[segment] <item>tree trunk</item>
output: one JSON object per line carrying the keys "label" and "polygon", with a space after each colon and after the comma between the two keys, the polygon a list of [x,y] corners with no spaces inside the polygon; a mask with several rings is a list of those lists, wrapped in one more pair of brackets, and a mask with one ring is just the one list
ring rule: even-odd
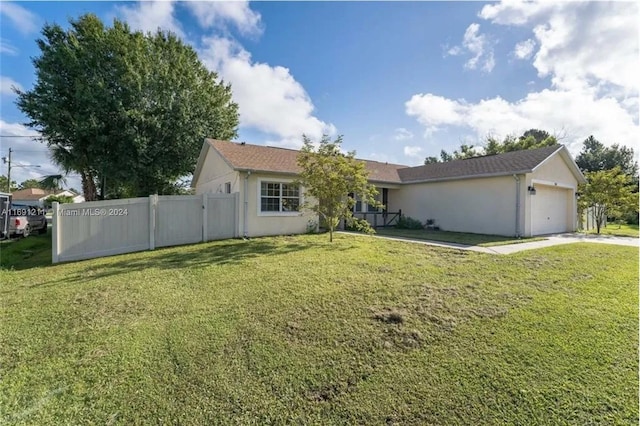
{"label": "tree trunk", "polygon": [[333,240],[333,227],[331,224],[329,229],[330,233],[330,242],[334,241]]}
{"label": "tree trunk", "polygon": [[97,196],[97,191],[93,177],[90,171],[81,171],[82,185],[85,201],[96,201],[98,197]]}

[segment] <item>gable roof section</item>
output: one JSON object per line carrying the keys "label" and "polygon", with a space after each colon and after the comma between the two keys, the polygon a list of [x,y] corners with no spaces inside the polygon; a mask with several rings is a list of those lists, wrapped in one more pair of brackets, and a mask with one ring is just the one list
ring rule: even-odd
{"label": "gable roof section", "polygon": [[536,149],[509,152],[501,154],[483,156],[462,160],[457,160],[441,163],[435,163],[398,170],[403,183],[412,183],[471,178],[509,175],[529,173],[551,156],[557,152],[566,149],[563,145],[555,145]]}
{"label": "gable roof section", "polygon": [[[208,139],[205,141],[222,156],[221,157],[235,170],[250,170],[256,172],[278,173],[295,175],[299,173],[300,169],[297,164],[297,158],[299,151],[290,149],[263,146]],[[366,168],[369,173],[369,180],[376,182],[395,183],[401,183],[398,170],[408,166],[377,162],[368,160],[359,160],[365,162]],[[194,173],[194,181],[196,176]]]}
{"label": "gable roof section", "polygon": [[[415,167],[364,160],[371,181],[375,182],[399,184],[427,182],[531,173],[555,154],[560,154],[578,181],[582,183],[586,180],[564,145],[556,145],[535,149],[509,152],[441,163],[434,163]],[[216,151],[233,170],[297,175],[300,170],[297,164],[297,150],[256,145],[209,139],[205,139],[192,182],[194,188],[202,169],[206,155],[210,148]]]}

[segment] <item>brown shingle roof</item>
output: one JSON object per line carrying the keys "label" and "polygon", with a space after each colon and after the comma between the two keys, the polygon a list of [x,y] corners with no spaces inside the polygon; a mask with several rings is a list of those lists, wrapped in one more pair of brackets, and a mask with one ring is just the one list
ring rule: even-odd
{"label": "brown shingle roof", "polygon": [[[562,149],[563,145],[555,145],[537,149],[517,151],[494,155],[490,155],[463,160],[458,160],[442,163],[436,163],[415,167],[364,160],[372,182],[398,183],[396,184],[459,179],[477,177],[529,173],[551,155]],[[237,170],[245,170],[289,174],[298,174],[297,157],[299,151],[296,150],[207,139],[207,143],[220,154],[231,167]],[[581,176],[580,171],[574,166],[576,174]]]}
{"label": "brown shingle roof", "polygon": [[402,183],[455,179],[484,176],[494,176],[530,172],[553,153],[562,148],[562,144],[535,149],[509,152],[504,154],[490,155],[462,160],[457,160],[441,163],[434,163],[415,167],[400,169],[399,173]]}
{"label": "brown shingle roof", "polygon": [[[300,170],[297,164],[297,156],[299,151],[290,149],[271,147],[208,139],[207,141],[227,162],[233,168],[237,170],[247,170],[291,174],[298,174]],[[369,173],[369,179],[376,182],[401,183],[397,170],[408,166],[377,162],[368,160],[363,160],[366,164],[366,168]]]}
{"label": "brown shingle roof", "polygon": [[38,200],[46,196],[54,194],[55,191],[39,189],[40,188],[29,188],[27,189],[19,190],[12,192],[12,200]]}

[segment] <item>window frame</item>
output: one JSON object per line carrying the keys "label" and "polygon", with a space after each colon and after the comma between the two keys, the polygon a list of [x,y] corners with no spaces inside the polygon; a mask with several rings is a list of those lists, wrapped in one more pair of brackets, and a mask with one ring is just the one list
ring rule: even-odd
{"label": "window frame", "polygon": [[[282,211],[282,198],[295,198],[293,197],[283,197],[282,192],[282,185],[290,184],[295,180],[291,179],[273,178],[275,179],[263,178],[259,178],[257,181],[257,208],[256,208],[258,216],[280,216],[289,217],[302,215],[302,211],[299,210],[295,211]],[[280,211],[261,211],[262,203],[262,183],[279,184],[280,186],[279,197],[278,195]],[[299,208],[303,203],[303,192],[302,187],[298,187],[298,202]],[[269,198],[276,198],[274,197],[266,196]]]}

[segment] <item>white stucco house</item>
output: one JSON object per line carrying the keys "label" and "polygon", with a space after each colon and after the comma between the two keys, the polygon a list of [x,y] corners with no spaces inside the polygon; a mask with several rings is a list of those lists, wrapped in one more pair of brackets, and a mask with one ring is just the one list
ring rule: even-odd
{"label": "white stucco house", "polygon": [[[364,203],[356,203],[356,214],[380,225],[384,220],[380,215],[396,211],[425,223],[431,221],[442,230],[511,236],[530,236],[575,231],[577,223],[577,186],[586,180],[563,144],[542,148],[413,167],[365,160],[370,182],[378,188],[380,200],[386,207],[385,212],[375,212]],[[298,211],[297,206],[303,202],[304,189],[290,185],[299,172],[296,150],[225,141],[205,139],[191,183],[197,194],[210,193],[239,193],[238,235],[260,236],[304,233],[310,220],[317,222],[317,216],[307,211]]]}

